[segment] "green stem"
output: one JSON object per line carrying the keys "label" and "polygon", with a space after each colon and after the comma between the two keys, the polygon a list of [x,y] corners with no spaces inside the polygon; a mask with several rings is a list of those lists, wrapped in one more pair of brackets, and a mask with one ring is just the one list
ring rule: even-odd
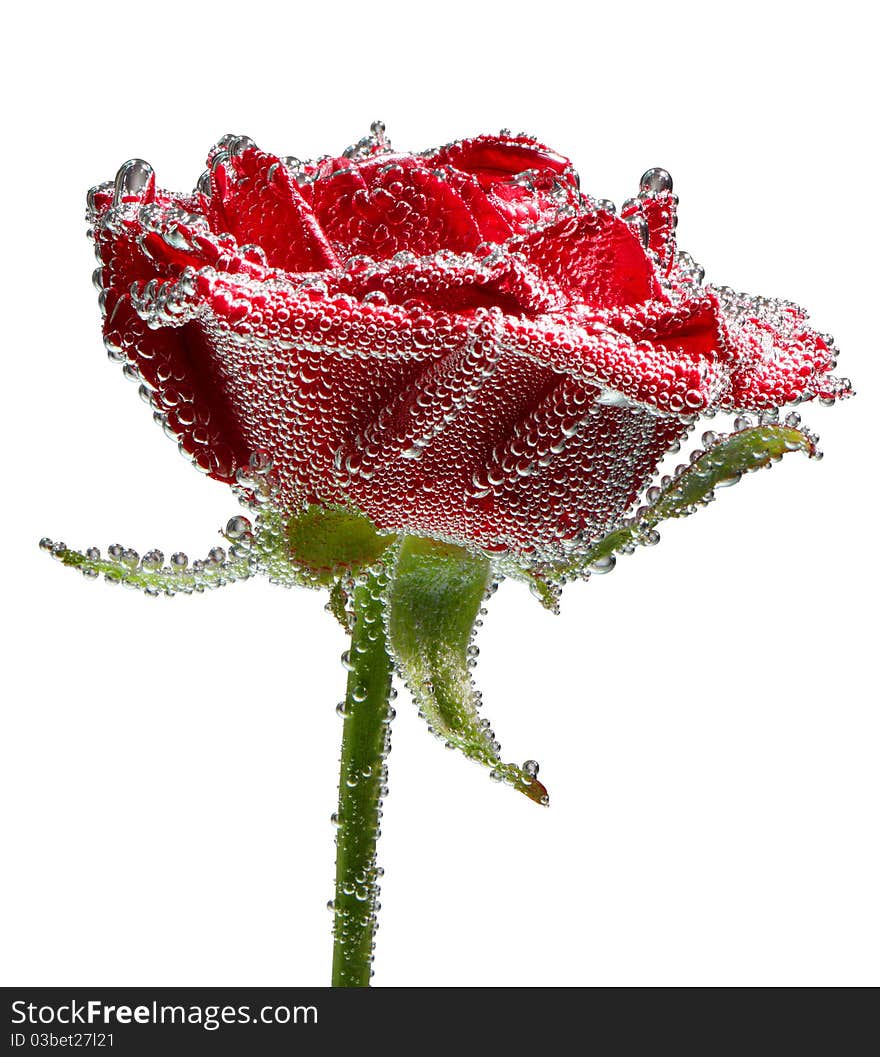
{"label": "green stem", "polygon": [[376,850],[381,804],[387,775],[385,760],[390,747],[389,734],[392,664],[387,647],[384,619],[384,593],[387,583],[384,574],[370,575],[364,584],[355,588],[353,600],[355,619],[352,633],[341,752],[337,833],[336,880],[334,906],[334,943],[332,987],[368,987],[370,981],[378,901]]}

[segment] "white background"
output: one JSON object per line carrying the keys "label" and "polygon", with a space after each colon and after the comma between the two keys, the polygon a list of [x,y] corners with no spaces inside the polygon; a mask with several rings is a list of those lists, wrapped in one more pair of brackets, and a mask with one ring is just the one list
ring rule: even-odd
{"label": "white background", "polygon": [[552,4],[269,4],[249,3],[113,5],[87,15],[75,5],[20,5],[8,19],[4,50],[4,550],[3,983],[15,984],[319,985],[329,979],[332,836],[344,640],[317,593],[281,591],[259,580],[203,597],[154,600],[83,580],[36,550],[38,538],[205,553],[237,505],[224,487],[195,473],[153,424],[148,410],[104,355],[82,212],[85,191],[133,155],[150,159],[163,186],[191,189],[211,143],[227,131],[249,134],[268,149],[303,157],[338,151],[383,117],[394,145],[417,149],[504,125],[533,132],[575,160],[586,191],[622,201],[651,164],[669,168],[681,198],[680,244],[706,266],[709,280],[801,301],[838,340],[860,396],[844,406],[805,409],[827,455],[821,465],[797,456],[725,493],[700,516],[665,527],[661,546],[622,561],[613,575],[570,588],[555,619],[519,585],[506,583],[489,606],[477,676],[507,759],[538,758],[553,804],[541,811],[432,739],[401,694],[380,858],[385,867],[376,985],[847,985],[880,983],[879,712],[876,692],[877,372],[876,60],[864,5],[631,3],[620,7]]}

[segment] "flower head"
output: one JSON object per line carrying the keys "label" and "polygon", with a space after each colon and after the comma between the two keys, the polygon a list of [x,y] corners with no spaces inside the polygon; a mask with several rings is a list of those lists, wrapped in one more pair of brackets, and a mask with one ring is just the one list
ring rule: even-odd
{"label": "flower head", "polygon": [[621,211],[582,192],[571,162],[526,135],[481,136],[417,154],[393,151],[379,122],[369,136],[337,157],[306,163],[265,153],[246,137],[226,137],[212,150],[197,189],[184,195],[159,189],[151,168],[141,161],[126,162],[113,182],[90,192],[89,213],[97,251],[106,347],[141,381],[157,417],[197,466],[258,502],[253,469],[272,454],[272,501],[287,516],[314,504],[357,509],[382,531],[433,537],[533,566],[586,554],[630,509],[665,453],[683,437],[698,413],[716,409],[766,412],[816,396],[829,401],[849,390],[830,375],[835,355],[831,340],[811,330],[798,306],[702,285],[702,269],[675,246],[677,197],[664,170],[651,169]]}

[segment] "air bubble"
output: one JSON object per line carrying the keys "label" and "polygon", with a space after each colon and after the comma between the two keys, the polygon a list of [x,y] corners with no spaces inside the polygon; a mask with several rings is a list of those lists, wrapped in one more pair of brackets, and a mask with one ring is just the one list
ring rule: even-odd
{"label": "air bubble", "polygon": [[640,180],[640,190],[643,192],[653,194],[666,191],[671,191],[673,187],[673,183],[671,175],[663,168],[656,167],[648,170],[643,174]]}

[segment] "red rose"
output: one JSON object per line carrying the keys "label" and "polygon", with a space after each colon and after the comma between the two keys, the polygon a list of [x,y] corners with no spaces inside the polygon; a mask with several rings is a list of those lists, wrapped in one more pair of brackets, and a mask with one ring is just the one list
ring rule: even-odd
{"label": "red rose", "polygon": [[147,163],[128,161],[111,184],[90,192],[90,210],[109,353],[142,380],[159,419],[198,466],[217,478],[248,488],[247,462],[254,453],[270,452],[278,481],[277,504],[288,511],[314,501],[354,505],[383,529],[400,529],[497,551],[553,556],[600,535],[631,505],[665,452],[685,433],[695,414],[710,408],[766,410],[813,396],[832,399],[847,388],[827,375],[834,362],[830,340],[810,330],[799,307],[701,285],[702,270],[675,248],[676,197],[663,170],[646,172],[639,195],[620,210],[582,193],[570,162],[525,135],[481,136],[420,154],[394,153],[377,124],[372,135],[338,157],[305,164],[264,153],[245,137],[225,137],[209,155],[209,169],[191,195],[161,191]]}
{"label": "red rose", "polygon": [[[330,588],[328,607],[349,634],[336,829],[333,984],[348,987],[369,985],[379,889],[376,844],[386,786],[393,676],[401,678],[435,736],[538,804],[550,802],[536,761],[506,762],[471,676],[483,604],[504,574],[526,579],[544,606],[555,610],[563,583],[612,568],[617,556],[657,542],[659,522],[689,514],[714,499],[714,490],[798,450],[817,456],[816,441],[794,413],[777,422],[780,406],[816,396],[829,402],[850,389],[832,376],[833,343],[807,327],[805,313],[794,305],[702,285],[702,269],[675,246],[676,200],[668,173],[652,168],[622,209],[582,194],[571,163],[525,135],[483,136],[416,155],[393,153],[378,122],[371,135],[337,157],[306,164],[264,153],[245,137],[225,137],[209,155],[209,168],[191,195],[160,191],[146,162],[131,161],[88,197],[108,351],[141,386],[159,421],[200,468],[233,486],[259,516],[231,518],[223,534],[229,544],[190,564],[186,554],[138,553],[121,545],[77,551],[46,538],[41,545],[67,566],[154,595],[199,592],[260,574],[282,584]],[[716,409],[760,412],[757,423],[740,418],[731,435],[707,432],[687,463],[645,491],[645,504],[628,513],[662,458],[693,425],[698,414]]]}

